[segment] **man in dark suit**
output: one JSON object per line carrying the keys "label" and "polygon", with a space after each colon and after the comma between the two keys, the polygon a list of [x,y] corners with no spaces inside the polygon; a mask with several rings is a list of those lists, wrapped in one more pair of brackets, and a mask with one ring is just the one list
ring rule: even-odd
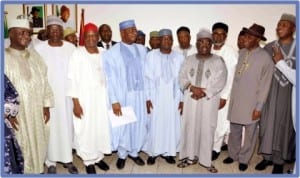
{"label": "man in dark suit", "polygon": [[30,13],[32,16],[33,27],[43,27],[43,20],[40,16],[39,18],[39,12],[40,10],[36,7],[32,7],[32,9]]}
{"label": "man in dark suit", "polygon": [[107,50],[112,46],[118,42],[116,42],[111,40],[112,36],[112,32],[110,26],[107,24],[103,24],[100,26],[99,27],[98,31],[101,38],[102,39],[98,42],[97,46],[100,47],[107,49]]}

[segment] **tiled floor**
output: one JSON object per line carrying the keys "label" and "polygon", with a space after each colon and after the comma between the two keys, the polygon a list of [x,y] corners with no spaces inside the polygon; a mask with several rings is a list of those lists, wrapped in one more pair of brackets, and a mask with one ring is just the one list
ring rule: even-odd
{"label": "tiled floor", "polygon": [[[114,153],[105,157],[104,160],[110,167],[110,170],[106,171],[106,172],[101,170],[96,166],[97,175],[98,174],[147,174],[155,176],[155,174],[177,174],[181,175],[188,174],[188,175],[195,174],[203,175],[204,174],[212,174],[206,170],[207,169],[202,167],[198,164],[194,165],[184,168],[177,168],[178,160],[178,155],[176,159],[176,164],[168,164],[165,160],[160,157],[156,159],[156,164],[149,166],[150,165],[139,166],[134,163],[131,159],[127,159],[125,167],[120,171],[116,166],[117,157],[116,153]],[[239,171],[237,162],[227,165],[222,162],[228,155],[228,151],[223,151],[217,160],[213,162],[213,163],[218,170],[218,174],[268,174],[272,172],[272,166],[269,166],[266,170],[262,171],[256,171],[254,168],[257,163],[261,161],[261,156],[257,155],[256,152],[254,154],[247,170],[244,172]],[[74,163],[79,170],[80,174],[86,174],[84,166],[81,159],[74,154]],[[67,170],[59,163],[57,166],[57,174],[68,174]],[[293,168],[293,164],[286,164],[284,171],[285,173],[289,169]],[[146,163],[147,155],[141,151],[140,155]]]}

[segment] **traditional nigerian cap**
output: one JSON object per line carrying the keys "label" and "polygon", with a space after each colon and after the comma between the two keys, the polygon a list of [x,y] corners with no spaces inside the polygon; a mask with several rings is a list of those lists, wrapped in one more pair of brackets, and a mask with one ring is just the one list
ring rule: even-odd
{"label": "traditional nigerian cap", "polygon": [[63,22],[59,17],[52,15],[50,16],[48,16],[47,19],[47,26],[52,25],[58,25],[63,26]]}
{"label": "traditional nigerian cap", "polygon": [[224,23],[220,22],[215,23],[212,27],[212,31],[214,31],[214,30],[219,28],[223,29],[227,34],[228,32],[228,25]]}
{"label": "traditional nigerian cap", "polygon": [[296,24],[296,17],[294,15],[285,13],[283,14],[282,15],[280,19],[280,21],[289,21],[293,23],[295,26]]}
{"label": "traditional nigerian cap", "polygon": [[162,29],[159,31],[159,35],[160,37],[165,36],[172,36],[172,31],[169,29]]}
{"label": "traditional nigerian cap", "polygon": [[132,27],[137,27],[135,25],[135,21],[133,20],[125,20],[127,21],[120,22],[119,25],[120,30],[121,30]]}
{"label": "traditional nigerian cap", "polygon": [[151,31],[149,35],[151,37],[159,37],[159,32],[157,31]]}
{"label": "traditional nigerian cap", "polygon": [[211,32],[207,29],[200,29],[199,32],[198,32],[196,37],[197,39],[198,41],[198,39],[207,38],[212,40],[212,36]]}
{"label": "traditional nigerian cap", "polygon": [[64,30],[64,37],[68,36],[68,35],[76,33],[76,30],[72,29],[74,28],[68,27],[65,29]]}
{"label": "traditional nigerian cap", "polygon": [[137,31],[137,36],[144,36],[145,37],[146,36],[144,32],[140,30]]}
{"label": "traditional nigerian cap", "polygon": [[28,19],[10,19],[12,20],[8,20],[7,25],[8,25],[8,29],[13,28],[23,28],[30,29],[30,25]]}
{"label": "traditional nigerian cap", "polygon": [[91,23],[89,23],[85,25],[84,28],[84,32],[91,31],[98,33],[98,28],[95,24]]}

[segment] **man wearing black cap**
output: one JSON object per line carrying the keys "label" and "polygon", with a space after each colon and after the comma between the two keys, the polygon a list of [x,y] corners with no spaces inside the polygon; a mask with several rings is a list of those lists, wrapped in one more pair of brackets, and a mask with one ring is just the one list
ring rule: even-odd
{"label": "man wearing black cap", "polygon": [[39,11],[40,11],[37,7],[33,6],[35,7],[32,7],[32,9],[30,13],[32,16],[33,27],[36,28],[36,27],[40,28],[38,27],[43,27],[43,20],[40,16],[39,18]]}
{"label": "man wearing black cap", "polygon": [[[228,150],[229,156],[222,163],[229,164],[234,162],[232,161],[239,161],[239,170],[244,171],[248,168],[248,164],[253,154],[257,138],[257,128],[261,114],[262,109],[266,100],[269,91],[273,70],[273,63],[269,54],[258,45],[261,40],[265,41],[266,39],[264,36],[265,29],[262,25],[254,24],[249,28],[242,28],[245,33],[245,49],[240,50],[238,63],[236,69],[232,87],[228,114],[228,118],[230,121],[230,131],[228,145]],[[243,146],[241,146],[242,139],[243,127],[245,127],[244,142]]]}
{"label": "man wearing black cap", "polygon": [[[293,85],[276,67],[273,74],[270,92],[266,102],[266,106],[263,110],[260,125],[260,144],[259,153],[262,153],[264,159],[254,168],[257,170],[263,170],[268,166],[274,164],[272,173],[283,173],[284,160],[291,160],[295,159],[295,131],[293,127],[291,99]],[[279,39],[272,42],[266,45],[265,48],[270,55],[274,59],[276,51],[280,50],[283,54],[284,60],[292,69],[296,69],[296,41],[293,36],[296,29],[296,19],[294,15],[288,14],[283,14],[278,22],[276,30]]]}

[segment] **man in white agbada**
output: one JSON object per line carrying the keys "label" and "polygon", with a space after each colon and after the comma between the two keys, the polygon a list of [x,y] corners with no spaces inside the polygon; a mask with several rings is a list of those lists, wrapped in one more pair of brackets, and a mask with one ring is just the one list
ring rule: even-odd
{"label": "man in white agbada", "polygon": [[69,60],[72,53],[75,49],[74,45],[67,42],[63,41],[63,32],[62,21],[59,17],[55,16],[47,16],[47,26],[48,40],[42,41],[34,47],[37,51],[43,58],[48,68],[48,77],[50,85],[53,90],[55,101],[55,107],[50,110],[52,118],[50,121],[50,133],[49,140],[47,157],[45,163],[48,168],[48,174],[56,174],[56,162],[60,162],[63,163],[65,168],[68,168],[68,171],[73,174],[77,174],[78,172],[77,168],[72,164],[73,160],[72,150],[73,142],[73,131],[72,108],[72,102],[71,98],[66,96],[67,88],[67,75]]}
{"label": "man in white agbada", "polygon": [[89,174],[96,174],[95,165],[96,165],[101,169],[105,171],[109,170],[109,166],[103,161],[104,155],[111,153],[110,127],[108,118],[107,97],[107,91],[106,87],[105,74],[103,69],[102,54],[101,48],[97,48],[97,43],[99,39],[99,35],[95,24],[89,23],[84,26],[84,47],[77,48],[73,53],[69,63],[68,80],[68,96],[71,96],[73,100],[74,126],[74,145],[77,153],[81,158],[86,168],[86,172]]}
{"label": "man in white agbada", "polygon": [[179,45],[174,47],[173,50],[179,52],[183,55],[186,60],[187,56],[192,55],[195,53],[197,53],[197,50],[195,46],[190,43],[191,39],[190,33],[190,29],[189,28],[185,26],[182,26],[178,28],[176,32],[177,33],[177,37]]}
{"label": "man in white agbada", "polygon": [[24,174],[39,174],[44,172],[44,163],[47,151],[49,131],[46,124],[50,118],[50,114],[49,107],[53,107],[54,103],[54,99],[52,91],[47,79],[47,67],[42,58],[33,48],[27,48],[30,41],[30,34],[29,21],[26,19],[14,19],[8,21],[9,37],[11,42],[9,47],[4,50],[4,70],[6,75],[12,82],[19,94],[20,104],[18,117],[18,122],[12,120],[11,122],[13,126],[17,128],[15,133],[24,158]]}
{"label": "man in white agbada", "polygon": [[147,162],[148,166],[155,163],[155,159],[160,155],[170,164],[175,164],[175,158],[177,149],[179,145],[180,137],[180,113],[182,110],[183,105],[182,100],[182,95],[178,80],[178,76],[181,65],[184,59],[183,55],[177,52],[172,50],[173,38],[171,29],[163,29],[159,31],[160,41],[160,49],[155,49],[148,53],[145,68],[145,74],[146,80],[145,84],[147,93],[147,110],[148,114],[153,114],[149,121],[148,134],[143,150],[149,155]]}
{"label": "man in white agbada", "polygon": [[220,56],[223,58],[227,68],[227,81],[225,86],[220,95],[220,102],[218,114],[217,127],[215,132],[213,149],[212,156],[212,160],[216,160],[220,153],[223,142],[227,146],[230,128],[230,124],[227,119],[230,93],[232,85],[235,69],[238,59],[238,55],[237,51],[230,46],[225,43],[227,37],[228,29],[228,25],[221,22],[217,22],[212,27],[212,34],[213,42],[212,53]]}
{"label": "man in white agbada", "polygon": [[212,173],[216,173],[217,169],[212,164],[211,156],[215,131],[217,123],[218,113],[218,109],[220,101],[220,93],[226,84],[227,74],[226,65],[221,57],[213,54],[211,54],[212,40],[212,35],[208,30],[203,29],[198,32],[196,45],[198,53],[188,57],[184,62],[181,68],[179,76],[179,80],[182,90],[184,90],[184,103],[182,121],[182,133],[181,137],[179,158],[181,162],[178,167],[183,168],[192,164],[196,164],[198,162],[205,167]]}

